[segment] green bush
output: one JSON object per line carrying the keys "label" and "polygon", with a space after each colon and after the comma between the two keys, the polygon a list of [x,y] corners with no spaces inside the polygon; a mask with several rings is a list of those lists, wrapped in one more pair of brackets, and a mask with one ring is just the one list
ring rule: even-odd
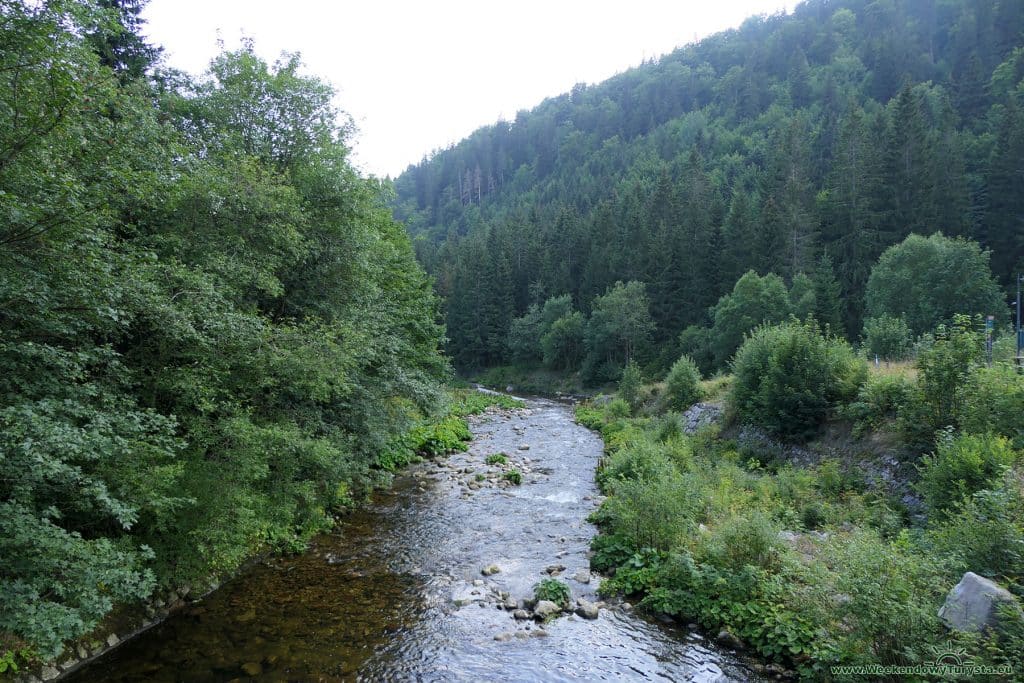
{"label": "green bush", "polygon": [[897,361],[907,358],[911,344],[911,331],[902,317],[895,317],[887,314],[883,314],[877,317],[869,318],[864,322],[864,347],[871,357],[877,357],[887,361]]}
{"label": "green bush", "polygon": [[684,437],[685,432],[683,420],[680,414],[676,413],[667,413],[655,421],[655,438],[660,443],[665,443],[678,440]]}
{"label": "green bush", "polygon": [[563,582],[553,578],[548,578],[542,580],[534,586],[534,599],[537,601],[546,600],[555,603],[564,609],[568,609],[570,605],[571,593],[568,585]]}
{"label": "green bush", "polygon": [[1024,376],[1011,365],[999,363],[990,368],[981,368],[975,373],[970,381],[961,412],[960,423],[963,430],[972,433],[994,433],[1011,439],[1016,449],[1024,449]]}
{"label": "green bush", "polygon": [[451,404],[450,414],[463,417],[483,413],[487,408],[495,406],[506,409],[520,408],[525,405],[523,401],[504,394],[492,393],[487,393],[470,389],[453,391],[454,399]]}
{"label": "green bush", "polygon": [[911,549],[907,539],[889,543],[870,531],[856,531],[830,541],[826,546],[830,564],[836,573],[826,581],[828,594],[820,597],[829,605],[836,623],[841,624],[839,660],[851,664],[911,665],[930,654],[929,644],[942,632],[936,612],[948,588],[947,579],[933,559]]}
{"label": "green bush", "polygon": [[704,559],[717,568],[734,572],[739,571],[748,566],[753,566],[770,572],[778,569],[783,547],[778,535],[778,529],[764,513],[755,510],[746,514],[732,516],[714,528],[703,543]]}
{"label": "green bush", "polygon": [[521,485],[522,481],[522,475],[517,469],[513,469],[506,472],[503,476],[504,479],[509,482],[516,486]]}
{"label": "green bush", "polygon": [[605,414],[603,410],[589,403],[585,403],[577,406],[575,410],[575,418],[578,423],[592,430],[600,430],[605,423]]}
{"label": "green bush", "polygon": [[932,511],[944,513],[978,491],[987,488],[1001,476],[1006,469],[1012,466],[1019,456],[1006,438],[992,435],[976,435],[964,434],[957,436],[947,433],[938,439],[936,452],[923,458],[919,468],[921,477],[917,487]]}
{"label": "green bush", "polygon": [[584,333],[586,323],[583,314],[577,311],[555,320],[548,331],[541,336],[540,340],[544,364],[547,368],[566,370],[578,368],[582,360]]}
{"label": "green bush", "polygon": [[609,402],[605,408],[605,412],[608,418],[617,419],[627,418],[631,415],[632,409],[629,403],[625,400],[621,398],[616,398]]}
{"label": "green bush", "polygon": [[673,468],[660,477],[651,480],[637,479],[618,481],[614,487],[615,495],[606,502],[604,508],[609,530],[623,539],[634,549],[650,548],[665,551],[678,547],[694,534],[696,525],[695,518],[701,506],[701,498],[691,479],[681,474]]}
{"label": "green bush", "polygon": [[677,470],[675,465],[666,453],[664,448],[646,439],[641,439],[629,445],[615,450],[602,467],[598,476],[603,486],[614,489],[617,482],[634,480],[651,481],[668,476]]}
{"label": "green bush", "polygon": [[840,412],[843,417],[853,421],[858,434],[869,429],[877,429],[897,422],[903,407],[913,395],[915,386],[912,381],[902,375],[873,375],[863,384],[858,392],[855,400],[841,408]]}
{"label": "green bush", "polygon": [[1019,475],[1011,472],[998,481],[991,483],[991,488],[978,491],[943,518],[934,519],[928,535],[938,555],[945,557],[951,568],[951,574],[959,575],[968,570],[990,577],[1003,577],[1008,583],[1024,584],[1024,484]]}
{"label": "green bush", "polygon": [[642,375],[638,365],[631,359],[623,369],[618,388],[618,396],[629,405],[631,412],[635,412],[639,408],[641,401],[641,391],[643,384]]}
{"label": "green bush", "polygon": [[1005,320],[1006,309],[1001,290],[990,269],[989,254],[976,242],[958,238],[948,238],[936,232],[928,238],[913,233],[902,242],[887,248],[873,268],[867,283],[865,298],[868,316],[876,317],[885,314],[903,317],[912,331],[919,334],[951,320],[957,313],[992,314]]}
{"label": "green bush", "polygon": [[970,319],[965,316],[957,316],[950,327],[940,326],[934,336],[934,342],[919,352],[916,364],[919,372],[916,385],[901,410],[900,421],[903,434],[908,443],[919,448],[925,448],[933,442],[937,432],[948,427],[957,427],[970,384],[968,380],[981,361],[983,347],[980,333],[975,330]]}
{"label": "green bush", "polygon": [[666,389],[666,396],[669,407],[678,410],[686,409],[702,399],[701,378],[700,372],[693,360],[689,357],[684,355],[672,365],[665,379]]}
{"label": "green bush", "polygon": [[465,451],[472,436],[467,424],[463,418],[452,415],[435,424],[421,426],[411,430],[410,435],[412,448],[416,453],[430,457],[436,457],[455,451]]}
{"label": "green bush", "polygon": [[69,533],[48,519],[41,518],[17,503],[2,501],[0,505],[0,540],[4,570],[0,575],[0,634],[16,634],[28,642],[44,657],[56,657],[61,651],[63,642],[80,636],[94,627],[116,604],[136,601],[147,597],[154,588],[154,573],[144,566],[154,556],[147,549],[137,550],[107,538],[85,539],[78,533]]}
{"label": "green bush", "polygon": [[811,321],[806,323],[793,322],[759,328],[746,340],[737,353],[733,365],[735,379],[730,397],[731,405],[742,421],[760,425],[777,435],[788,438],[808,437],[814,433],[832,410],[855,396],[867,377],[867,366],[863,359],[857,357],[847,342],[836,338],[823,336],[816,324]]}
{"label": "green bush", "polygon": [[508,457],[503,453],[496,453],[487,456],[485,460],[486,464],[491,465],[503,465],[508,463]]}

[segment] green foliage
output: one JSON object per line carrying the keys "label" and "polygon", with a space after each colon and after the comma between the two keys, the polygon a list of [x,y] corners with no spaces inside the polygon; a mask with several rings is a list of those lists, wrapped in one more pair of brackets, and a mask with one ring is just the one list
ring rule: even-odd
{"label": "green foliage", "polygon": [[571,593],[568,585],[557,579],[550,578],[542,580],[534,586],[534,598],[536,601],[545,600],[555,603],[564,609],[568,609],[570,605]]}
{"label": "green foliage", "polygon": [[886,315],[903,319],[914,335],[929,331],[941,324],[951,322],[955,314],[994,315],[999,319],[1005,318],[1006,309],[1001,292],[989,269],[989,254],[976,243],[961,239],[953,239],[936,233],[927,238],[912,234],[902,242],[885,251],[872,271],[867,286],[866,298],[869,314],[875,317]]}
{"label": "green foliage", "polygon": [[516,469],[511,469],[503,474],[503,479],[504,479],[512,484],[517,486],[521,485],[522,481],[522,476],[520,472]]}
{"label": "green foliage", "polygon": [[541,335],[541,324],[540,309],[534,304],[520,317],[516,318],[511,321],[506,342],[510,358],[519,362],[539,360],[540,352],[538,341]]}
{"label": "green foliage", "polygon": [[983,350],[980,333],[976,332],[969,318],[957,316],[951,327],[940,326],[936,332],[934,342],[919,352],[916,363],[918,370],[917,385],[901,412],[901,422],[906,439],[913,445],[926,446],[932,442],[938,430],[958,426],[969,387],[968,380],[981,361]]}
{"label": "green foliage", "polygon": [[582,361],[584,349],[584,335],[586,327],[586,321],[582,313],[575,311],[555,320],[547,331],[541,336],[540,341],[544,366],[554,369],[566,370],[578,368]]}
{"label": "green foliage", "polygon": [[471,390],[457,390],[450,411],[452,415],[464,417],[483,413],[487,408],[494,407],[510,410],[523,407],[525,405],[523,401],[504,394],[493,393]]}
{"label": "green foliage", "polygon": [[735,379],[730,397],[731,403],[742,420],[761,425],[776,434],[792,438],[807,437],[814,433],[832,410],[854,397],[868,376],[865,362],[857,357],[847,343],[836,338],[823,336],[815,324],[794,322],[772,327],[761,327],[750,336],[736,355],[733,365]]}
{"label": "green foliage", "polygon": [[[394,471],[418,460],[423,456],[436,457],[455,451],[464,451],[471,435],[464,417],[481,413],[493,406],[509,409],[523,406],[522,401],[502,394],[488,393],[472,390],[461,389],[451,391],[446,415],[420,422],[389,442],[377,457],[377,466],[386,471]],[[347,496],[342,496],[342,506],[347,505]]]}
{"label": "green foliage", "polygon": [[755,511],[747,515],[735,516],[723,520],[704,546],[703,551],[706,561],[719,569],[731,572],[737,572],[749,566],[768,571],[778,570],[781,553],[781,543],[779,539],[777,527],[760,511]]}
{"label": "green foliage", "polygon": [[577,406],[575,410],[575,418],[578,423],[592,430],[599,430],[605,425],[604,412],[600,409],[588,403],[584,403]]}
{"label": "green foliage", "polygon": [[702,374],[707,374],[713,372],[715,368],[715,351],[710,328],[694,325],[690,325],[681,332],[678,339],[679,347],[683,354],[693,359]]}
{"label": "green foliage", "polygon": [[[932,655],[932,646],[944,646],[948,635],[935,615],[948,589],[966,570],[979,571],[1018,586],[1024,566],[1024,510],[1019,470],[987,478],[978,490],[943,516],[931,515],[926,528],[905,528],[906,520],[898,514],[898,502],[873,489],[857,466],[827,459],[815,468],[740,466],[733,444],[710,437],[663,436],[666,419],[614,419],[605,411],[588,408],[578,411],[605,435],[607,456],[597,478],[608,497],[590,519],[602,531],[592,544],[592,568],[612,577],[602,584],[602,593],[640,594],[643,607],[697,623],[710,630],[727,629],[759,654],[797,669],[801,677],[818,680],[836,663],[912,665]],[[1012,661],[1013,634],[987,633],[964,645],[972,660]],[[1007,447],[1006,439],[960,437],[975,446],[988,443],[993,452]],[[795,532],[800,529],[824,528],[825,533]]]}
{"label": "green foliage", "polygon": [[410,436],[413,452],[430,457],[436,457],[447,454],[453,451],[466,451],[467,443],[472,437],[471,433],[465,420],[455,415],[451,415],[434,424],[425,425],[410,430]]}
{"label": "green foliage", "polygon": [[617,480],[609,484],[609,490],[615,492],[615,497],[606,502],[608,525],[613,532],[628,542],[630,547],[666,550],[676,547],[688,536],[692,534],[696,525],[693,521],[700,502],[691,480],[679,473],[669,461],[662,461],[662,465],[669,464],[654,478],[641,471],[636,478]]}
{"label": "green foliage", "polygon": [[665,379],[666,389],[665,389],[669,407],[679,410],[685,409],[702,399],[703,392],[700,384],[701,378],[700,372],[693,360],[687,356],[683,356],[673,364]]}
{"label": "green foliage", "polygon": [[864,346],[870,357],[876,357],[886,361],[897,361],[905,359],[909,352],[911,341],[911,331],[903,319],[884,314],[880,316],[866,319],[863,332]]}
{"label": "green foliage", "polygon": [[860,388],[855,399],[841,408],[840,413],[843,417],[854,421],[858,433],[862,433],[866,430],[884,428],[896,423],[903,408],[914,394],[915,384],[902,374],[881,375],[870,375],[865,383]]}
{"label": "green foliage", "polygon": [[929,654],[928,643],[936,641],[938,635],[943,633],[938,621],[936,605],[940,604],[946,590],[941,573],[933,558],[912,551],[902,539],[894,543],[882,541],[875,533],[865,531],[854,533],[831,546],[834,561],[841,571],[837,576],[834,588],[841,597],[833,607],[835,618],[848,629],[840,656],[846,662],[861,664],[878,663],[896,665],[908,665]]}
{"label": "green foliage", "polygon": [[805,273],[797,273],[793,278],[789,293],[790,312],[798,319],[805,320],[810,317],[814,317],[818,307],[814,283]]}
{"label": "green foliage", "polygon": [[645,286],[642,282],[631,281],[626,283],[617,282],[593,301],[591,316],[587,324],[585,341],[587,350],[586,367],[590,369],[589,374],[598,379],[613,379],[608,370],[608,366],[619,367],[629,363],[637,352],[643,352],[654,327],[649,310],[649,302]]}
{"label": "green foliage", "polygon": [[631,411],[635,411],[640,407],[641,399],[641,390],[643,386],[642,376],[639,366],[631,359],[623,369],[621,378],[618,387],[618,396],[628,404]]}
{"label": "green foliage", "polygon": [[114,2],[7,3],[0,5],[0,111],[13,112],[0,126],[0,297],[5,303],[0,322],[0,557],[0,638],[14,637],[47,658],[95,626],[115,605],[145,598],[156,588],[200,584],[235,569],[260,549],[294,549],[330,524],[329,508],[353,502],[383,478],[380,470],[407,463],[413,448],[435,451],[467,436],[458,418],[425,428],[442,410],[439,383],[448,373],[438,348],[442,335],[430,281],[416,263],[408,237],[384,207],[385,187],[360,177],[348,161],[347,129],[327,84],[305,74],[296,55],[266,64],[250,45],[218,56],[200,82],[176,74],[151,83],[141,77],[151,53],[136,33],[137,16]]}
{"label": "green foliage", "polygon": [[604,487],[614,490],[619,481],[639,481],[648,482],[669,477],[676,469],[674,464],[663,448],[645,439],[641,439],[615,450],[604,464],[599,473],[599,480]]}
{"label": "green foliage", "polygon": [[983,488],[933,520],[928,531],[928,539],[949,564],[951,573],[975,572],[993,578],[1002,578],[1012,585],[1020,586],[1024,579],[1024,491],[1019,472],[1011,473],[988,483],[990,488]]}
{"label": "green foliage", "polygon": [[80,533],[67,531],[59,525],[57,519],[41,518],[26,506],[4,500],[0,505],[0,530],[6,572],[0,583],[0,631],[16,634],[28,642],[45,657],[57,657],[65,641],[79,636],[96,626],[115,604],[147,597],[154,587],[154,575],[145,565],[153,558],[152,552],[144,546],[136,548],[125,542],[108,538],[86,539]]}
{"label": "green foliage", "polygon": [[931,509],[941,515],[956,507],[963,501],[979,491],[988,488],[1006,472],[1020,457],[1006,438],[991,435],[977,436],[966,434],[956,436],[946,432],[938,439],[936,452],[921,459],[918,489]]}
{"label": "green foliage", "polygon": [[485,460],[486,464],[491,465],[503,465],[508,463],[508,457],[503,453],[496,453],[487,456]]}
{"label": "green foliage", "polygon": [[623,398],[619,397],[612,400],[606,406],[605,411],[609,417],[613,419],[629,417],[632,413],[632,406]]}
{"label": "green foliage", "polygon": [[969,380],[965,399],[960,411],[960,425],[965,432],[977,434],[990,433],[998,434],[1011,439],[1015,448],[1024,449],[1024,402],[1024,376],[1013,365],[996,363],[990,368],[979,368]]}
{"label": "green foliage", "polygon": [[524,315],[511,321],[507,344],[512,359],[521,362],[534,362],[543,359],[544,365],[550,368],[567,370],[576,368],[582,359],[585,318],[581,313],[573,310],[572,297],[568,294],[550,298],[540,307],[533,303]]}
{"label": "green foliage", "polygon": [[713,316],[714,324],[710,333],[716,367],[724,367],[743,344],[745,336],[760,325],[782,322],[789,316],[792,310],[784,282],[777,275],[770,273],[762,277],[753,271],[748,271],[736,282],[731,294],[723,296],[714,308]]}
{"label": "green foliage", "polygon": [[[413,165],[395,181],[394,210],[417,238],[418,254],[448,300],[446,326],[458,361],[471,367],[509,361],[508,355],[493,359],[492,336],[548,296],[568,294],[583,313],[617,281],[645,282],[655,328],[645,361],[659,357],[663,370],[682,353],[690,355],[705,374],[724,367],[747,333],[762,322],[786,320],[757,310],[741,331],[722,325],[728,344],[706,343],[716,304],[748,272],[776,274],[790,284],[785,303],[801,318],[811,314],[834,334],[860,335],[865,316],[906,314],[915,335],[957,312],[1006,312],[992,306],[988,257],[975,246],[930,247],[892,261],[910,286],[889,285],[876,275],[877,295],[864,297],[873,266],[887,248],[940,229],[954,239],[970,238],[990,252],[995,281],[1006,287],[1019,269],[1024,246],[1018,158],[1024,156],[1024,107],[1020,104],[1022,12],[1011,0],[870,3],[859,0],[812,0],[796,12],[747,20],[740,28],[705,38],[602,82],[550,97],[514,118],[477,129],[464,140]],[[590,381],[608,382],[627,359],[596,357],[587,366]]]}

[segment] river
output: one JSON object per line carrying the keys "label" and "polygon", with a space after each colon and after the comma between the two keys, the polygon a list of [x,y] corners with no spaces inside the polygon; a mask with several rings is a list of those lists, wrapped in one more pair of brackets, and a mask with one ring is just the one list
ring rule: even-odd
{"label": "river", "polygon": [[[685,628],[650,620],[621,604],[609,604],[595,621],[567,615],[544,624],[514,618],[510,603],[532,596],[532,587],[551,570],[571,587],[573,597],[597,602],[598,577],[587,578],[589,544],[596,531],[585,519],[600,501],[593,474],[603,448],[599,437],[574,423],[570,405],[532,398],[521,410],[489,412],[470,421],[475,437],[467,452],[415,465],[396,478],[394,487],[375,496],[373,503],[344,518],[332,533],[318,537],[306,554],[258,562],[216,591],[66,678],[75,683],[145,681],[337,681],[360,680],[473,681],[542,681],[639,680],[706,681],[750,680],[755,676],[741,662]],[[513,467],[522,474],[521,486],[506,482],[502,474]],[[487,455],[505,452],[508,465],[486,465]],[[501,571],[486,577],[481,571],[493,564]]]}

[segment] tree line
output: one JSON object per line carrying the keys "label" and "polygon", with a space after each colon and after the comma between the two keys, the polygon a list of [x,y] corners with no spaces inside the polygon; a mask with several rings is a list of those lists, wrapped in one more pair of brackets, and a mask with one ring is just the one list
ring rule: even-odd
{"label": "tree line", "polygon": [[[464,368],[510,362],[517,352],[507,342],[515,319],[563,294],[585,316],[616,282],[644,282],[654,325],[645,359],[665,369],[701,330],[713,327],[718,303],[748,271],[781,277],[786,289],[816,290],[815,316],[852,339],[859,337],[869,313],[868,275],[884,251],[911,235],[964,237],[990,251],[990,265],[998,283],[1007,288],[1024,265],[1024,180],[1018,162],[1024,155],[1024,7],[1008,0],[808,0],[789,14],[751,18],[736,30],[723,32],[593,86],[581,85],[505,122],[482,128],[456,146],[438,151],[396,179],[395,215],[408,223],[420,261],[434,277],[445,301],[450,355]],[[485,178],[468,196],[458,177]]]}
{"label": "tree line", "polygon": [[351,503],[383,477],[379,459],[415,424],[438,409],[447,364],[437,351],[442,338],[436,298],[402,227],[391,218],[380,182],[360,177],[348,159],[351,128],[332,105],[332,87],[303,73],[297,54],[267,64],[250,45],[218,55],[200,79],[161,67],[158,52],[138,36],[140,1],[2,0],[0,4],[0,433],[0,663],[58,655],[64,642],[90,631],[114,606],[147,598],[157,587],[203,586],[265,548],[293,548],[330,523],[331,509]]}

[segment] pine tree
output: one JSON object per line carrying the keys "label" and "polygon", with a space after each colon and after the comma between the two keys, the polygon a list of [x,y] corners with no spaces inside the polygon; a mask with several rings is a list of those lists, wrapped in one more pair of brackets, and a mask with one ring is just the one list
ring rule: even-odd
{"label": "pine tree", "polygon": [[1011,284],[1015,275],[1024,265],[1024,179],[1024,113],[1015,100],[1011,99],[1007,104],[1000,119],[994,152],[987,169],[986,178],[988,193],[982,229],[985,245],[992,250],[992,269],[998,279],[1005,284]]}
{"label": "pine tree", "polygon": [[112,27],[105,27],[90,34],[88,40],[100,58],[100,62],[114,71],[123,82],[143,77],[147,69],[153,65],[160,57],[161,49],[148,44],[140,34],[144,23],[141,14],[149,0],[98,0],[98,6],[110,12],[113,18]]}
{"label": "pine tree", "polygon": [[756,209],[756,197],[752,197],[741,187],[734,191],[723,229],[723,239],[724,247],[720,262],[721,278],[723,283],[735,283],[743,273],[752,268],[756,268],[760,265],[756,254],[758,227],[758,217]]}
{"label": "pine tree", "polygon": [[912,232],[927,233],[935,229],[936,217],[935,207],[932,201],[934,196],[934,179],[931,175],[937,165],[929,142],[928,130],[923,111],[920,91],[906,83],[890,105],[891,121],[885,147],[885,182],[888,189],[887,224],[891,239],[901,240]]}
{"label": "pine tree", "polygon": [[838,279],[841,289],[842,318],[847,330],[856,332],[860,329],[863,305],[862,297],[871,266],[884,248],[887,238],[883,233],[883,216],[879,208],[883,195],[882,170],[878,137],[866,128],[862,111],[854,105],[843,119],[835,151],[832,171],[826,181],[823,205],[823,240],[826,250],[835,257],[839,264]]}
{"label": "pine tree", "polygon": [[841,287],[835,276],[832,261],[827,253],[823,253],[819,259],[811,278],[815,297],[814,316],[821,325],[828,326],[836,335],[844,330],[841,308]]}

